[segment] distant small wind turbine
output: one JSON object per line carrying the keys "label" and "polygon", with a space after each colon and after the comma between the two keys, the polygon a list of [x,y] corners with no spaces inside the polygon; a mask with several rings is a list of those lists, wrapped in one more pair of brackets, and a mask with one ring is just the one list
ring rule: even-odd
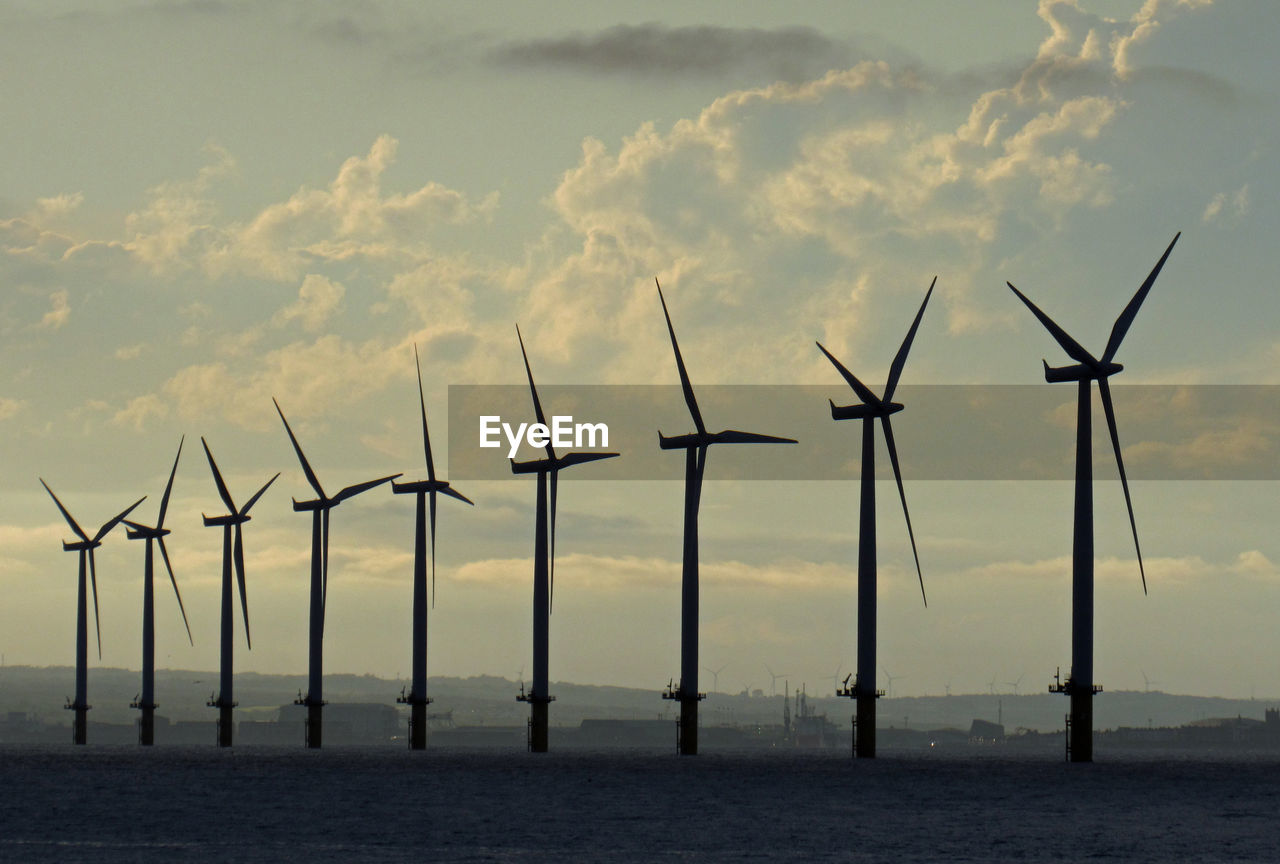
{"label": "distant small wind turbine", "polygon": [[1004,682],[1006,686],[1010,687],[1012,691],[1012,695],[1017,696],[1019,693],[1020,684],[1025,676],[1025,673],[1019,675],[1015,681],[1011,682]]}
{"label": "distant small wind turbine", "polygon": [[73,742],[78,745],[85,745],[87,738],[87,712],[91,707],[87,702],[87,614],[86,571],[92,587],[99,658],[101,659],[101,639],[96,582],[96,568],[94,560],[94,550],[99,547],[107,534],[144,500],[145,496],[102,525],[92,539],[83,531],[50,488],[41,477],[40,481],[79,540],[70,542],[63,541],[63,551],[75,551],[79,553],[77,621],[75,701],[65,706],[68,710],[74,710]]}
{"label": "distant small wind turbine", "polygon": [[877,578],[875,468],[875,420],[880,420],[900,496],[924,602],[927,607],[922,575],[906,498],[890,417],[905,407],[892,401],[910,349],[936,281],[935,277],[892,363],[882,397],[878,397],[818,342],[818,347],[859,397],[861,404],[840,407],[830,400],[831,413],[833,420],[858,419],[863,420],[862,433],[858,549],[857,671],[854,686],[839,693],[856,699],[855,752],[858,757],[870,758],[875,756],[875,700],[882,694],[875,688],[877,657]]}
{"label": "distant small wind turbine", "polygon": [[1070,358],[1076,361],[1075,365],[1053,368],[1043,361],[1046,382],[1077,382],[1078,394],[1073,548],[1072,612],[1073,624],[1071,674],[1055,689],[1070,696],[1071,716],[1069,738],[1070,759],[1074,762],[1092,762],[1092,699],[1102,689],[1093,682],[1094,602],[1094,536],[1092,483],[1091,382],[1097,380],[1127,508],[1145,594],[1146,582],[1130,494],[1123,462],[1108,378],[1124,369],[1114,358],[1137,313],[1180,236],[1179,231],[1116,321],[1101,358],[1095,358],[1029,299],[1010,283],[1005,283],[1036,317]]}
{"label": "distant small wind turbine", "polygon": [[155,637],[153,576],[154,568],[153,545],[157,541],[177,599],[190,644],[194,645],[189,624],[167,551],[164,538],[170,531],[164,527],[164,521],[185,436],[181,440],[163,495],[155,527],[151,527],[125,519],[124,523],[128,526],[127,539],[145,539],[143,618],[142,631],[142,688],[139,697],[130,706],[141,710],[139,741],[144,746],[152,746],[154,742],[155,682]]}
{"label": "distant small wind turbine", "polygon": [[308,694],[296,702],[307,707],[305,743],[308,748],[320,748],[322,744],[323,674],[323,639],[327,593],[327,583],[330,510],[354,496],[401,476],[399,473],[345,487],[332,497],[327,496],[307,460],[278,403],[273,399],[307,480],[318,496],[310,501],[293,501],[293,507],[296,512],[312,511],[312,548],[309,629],[309,661]]}
{"label": "distant small wind turbine", "polygon": [[703,667],[705,671],[708,671],[713,677],[713,684],[712,693],[718,693],[718,676],[728,664],[723,664],[717,669],[713,669],[709,667]]}
{"label": "distant small wind turbine", "polygon": [[201,514],[205,527],[222,527],[222,549],[219,692],[207,702],[207,706],[218,708],[217,735],[218,747],[230,747],[233,743],[233,710],[236,704],[233,691],[234,605],[233,601],[232,572],[234,567],[241,602],[247,647],[252,650],[247,607],[246,581],[242,534],[242,525],[250,520],[250,510],[279,476],[279,471],[253,495],[243,507],[237,507],[219,470],[206,440],[202,436],[201,441],[219,494],[228,511],[227,515],[212,517]]}
{"label": "distant small wind turbine", "polygon": [[410,747],[415,750],[425,750],[427,741],[427,705],[432,701],[427,695],[427,606],[427,523],[429,510],[431,605],[434,606],[435,586],[435,545],[437,518],[437,494],[444,494],[469,504],[474,502],[452,488],[448,482],[437,478],[431,449],[418,351],[415,344],[414,350],[420,400],[423,441],[428,478],[424,481],[400,483],[392,482],[393,494],[415,494],[416,498],[412,626],[412,687],[407,697],[403,695],[396,701],[410,705]]}
{"label": "distant small wind turbine", "polygon": [[681,755],[695,755],[698,750],[698,702],[706,696],[698,691],[699,560],[698,519],[705,464],[709,446],[718,443],[797,443],[794,439],[733,430],[710,433],[705,426],[676,338],[661,286],[655,278],[686,404],[696,428],[694,433],[668,437],[659,432],[659,447],[665,450],[685,450],[684,530],[683,539],[681,609],[681,655],[680,684],[674,688],[669,685],[662,698],[680,701],[679,746]]}
{"label": "distant small wind turbine", "polygon": [[770,693],[771,697],[776,696],[776,681],[780,678],[785,679],[789,673],[773,673],[772,670],[766,662],[765,667],[771,679],[771,688]]}

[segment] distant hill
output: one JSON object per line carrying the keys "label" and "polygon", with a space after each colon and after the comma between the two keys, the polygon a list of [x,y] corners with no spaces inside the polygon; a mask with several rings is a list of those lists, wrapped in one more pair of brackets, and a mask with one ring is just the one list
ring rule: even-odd
{"label": "distant hill", "polygon": [[[878,704],[878,726],[920,729],[967,728],[974,718],[1001,722],[1011,732],[1021,728],[1048,732],[1062,729],[1068,701],[1062,696],[1039,693],[1030,695],[969,694],[883,699]],[[1227,699],[1152,692],[1106,691],[1095,700],[1096,728],[1178,726],[1206,719],[1237,716],[1261,720],[1267,707],[1280,706],[1280,700]],[[456,725],[519,725],[529,716],[527,706],[515,700],[520,684],[494,675],[463,678],[437,677],[430,681],[433,713],[451,712]],[[661,699],[658,690],[552,682],[551,693],[557,697],[551,709],[553,725],[576,725],[584,718],[675,719],[673,703]],[[48,723],[70,723],[69,713],[61,709],[74,687],[74,670],[69,667],[0,666],[0,717],[9,712],[26,713]],[[215,712],[204,704],[217,689],[216,671],[156,670],[158,713],[174,721],[213,721]],[[243,671],[235,679],[238,719],[275,719],[279,708],[290,703],[306,686],[305,675],[265,675]],[[114,668],[92,668],[88,679],[92,721],[103,723],[131,723],[138,715],[128,705],[139,689],[140,672]],[[782,723],[784,696],[754,696],[713,693],[702,706],[702,722],[706,725],[773,725]],[[325,677],[325,698],[330,702],[369,702],[394,704],[404,683],[374,676],[335,675]],[[854,707],[849,699],[807,697],[810,707],[828,715],[838,728],[847,730]]]}

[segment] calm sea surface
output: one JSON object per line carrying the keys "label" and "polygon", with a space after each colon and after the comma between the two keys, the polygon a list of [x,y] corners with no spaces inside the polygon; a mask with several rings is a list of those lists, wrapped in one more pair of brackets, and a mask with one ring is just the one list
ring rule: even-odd
{"label": "calm sea surface", "polygon": [[855,763],[844,752],[715,753],[683,758],[650,753],[569,751],[536,756],[522,752],[238,748],[234,750],[0,746],[0,861],[217,861],[221,862],[332,861],[913,861],[1280,861],[1280,759],[1108,753],[1093,765],[1069,765],[1049,757],[903,753]]}

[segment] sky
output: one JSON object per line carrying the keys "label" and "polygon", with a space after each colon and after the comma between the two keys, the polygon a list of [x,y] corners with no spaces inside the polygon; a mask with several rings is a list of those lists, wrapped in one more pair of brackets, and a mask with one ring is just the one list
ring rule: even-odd
{"label": "sky", "polygon": [[[270,400],[278,399],[327,490],[391,473],[424,476],[413,355],[419,349],[438,465],[447,466],[451,385],[522,384],[517,322],[541,385],[673,385],[678,383],[654,282],[661,280],[694,385],[815,385],[853,401],[814,339],[877,388],[933,277],[938,280],[902,378],[903,385],[1024,385],[1042,382],[1041,358],[1063,364],[1060,349],[1003,284],[1011,280],[1091,350],[1100,351],[1115,318],[1177,232],[1183,234],[1121,349],[1116,405],[1150,591],[1144,596],[1115,469],[1098,459],[1096,680],[1105,687],[1230,696],[1280,696],[1275,482],[1163,479],[1143,459],[1183,465],[1275,464],[1280,451],[1273,399],[1254,421],[1215,415],[1174,441],[1145,440],[1119,383],[1213,388],[1280,383],[1280,306],[1268,255],[1277,235],[1278,60],[1260,34],[1280,24],[1272,6],[1204,0],[1071,0],[1013,3],[537,3],[69,2],[7,4],[0,14],[0,337],[0,651],[6,664],[69,665],[74,661],[75,559],[58,546],[71,533],[36,478],[43,478],[89,531],[144,494],[137,518],[151,522],[180,438],[186,436],[167,522],[170,553],[194,634],[189,646],[168,585],[158,586],[158,665],[216,668],[221,540],[199,517],[223,512],[198,440],[205,437],[238,501],[282,471],[245,528],[252,652],[237,646],[236,669],[300,673],[305,667],[310,518],[288,503],[311,495]],[[1030,479],[912,479],[912,452],[899,442],[929,604],[922,605],[894,484],[879,483],[880,684],[902,695],[1042,689],[1070,656],[1071,483]],[[702,505],[701,665],[719,670],[720,690],[805,684],[823,692],[855,664],[856,481],[716,480],[719,451],[712,451]],[[680,482],[613,478],[561,488],[551,652],[551,680],[661,688],[679,667]],[[437,602],[430,618],[432,675],[530,675],[533,481],[519,478],[457,481],[476,506],[441,502]],[[333,514],[326,671],[408,676],[413,503],[382,488],[347,502]],[[98,553],[103,665],[138,668],[143,550],[117,529]],[[658,419],[669,435],[689,424],[675,389]],[[955,459],[990,459],[991,442],[958,434]],[[1060,403],[1042,418],[1070,430],[1074,389],[1061,385]],[[894,424],[908,441],[912,404]],[[748,421],[708,416],[715,429]]]}

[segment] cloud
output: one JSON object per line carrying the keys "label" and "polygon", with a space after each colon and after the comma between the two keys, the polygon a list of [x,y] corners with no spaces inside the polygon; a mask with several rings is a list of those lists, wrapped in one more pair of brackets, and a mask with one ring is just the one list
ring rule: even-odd
{"label": "cloud", "polygon": [[491,51],[491,57],[503,65],[538,68],[560,68],[592,74],[716,77],[747,72],[763,73],[777,79],[794,81],[821,75],[830,69],[850,65],[854,53],[849,44],[834,40],[809,27],[766,29],[707,26],[668,27],[654,23],[638,25],[618,25],[592,33],[576,33],[561,37],[504,43]]}
{"label": "cloud", "polygon": [[1201,221],[1205,224],[1229,220],[1235,222],[1240,220],[1248,214],[1250,207],[1249,185],[1246,183],[1233,193],[1220,192],[1214,195],[1202,214]]}
{"label": "cloud", "polygon": [[0,397],[0,421],[9,419],[17,415],[25,409],[27,403],[23,400],[14,399],[5,397]]}
{"label": "cloud", "polygon": [[131,428],[137,431],[143,431],[147,420],[152,417],[163,418],[167,416],[169,412],[168,406],[158,395],[148,394],[133,398],[125,407],[114,414],[110,421],[113,425]]}
{"label": "cloud", "polygon": [[37,221],[45,219],[56,219],[67,215],[79,208],[84,200],[83,193],[77,192],[36,199],[36,208],[31,217]]}
{"label": "cloud", "polygon": [[339,307],[345,292],[344,286],[317,274],[308,274],[299,289],[298,301],[278,311],[273,318],[273,323],[277,326],[282,326],[292,320],[298,320],[306,331],[315,332],[320,330]]}
{"label": "cloud", "polygon": [[69,302],[67,290],[63,289],[53,292],[50,296],[51,308],[42,318],[39,327],[43,329],[57,330],[64,326],[70,317],[71,309]]}

